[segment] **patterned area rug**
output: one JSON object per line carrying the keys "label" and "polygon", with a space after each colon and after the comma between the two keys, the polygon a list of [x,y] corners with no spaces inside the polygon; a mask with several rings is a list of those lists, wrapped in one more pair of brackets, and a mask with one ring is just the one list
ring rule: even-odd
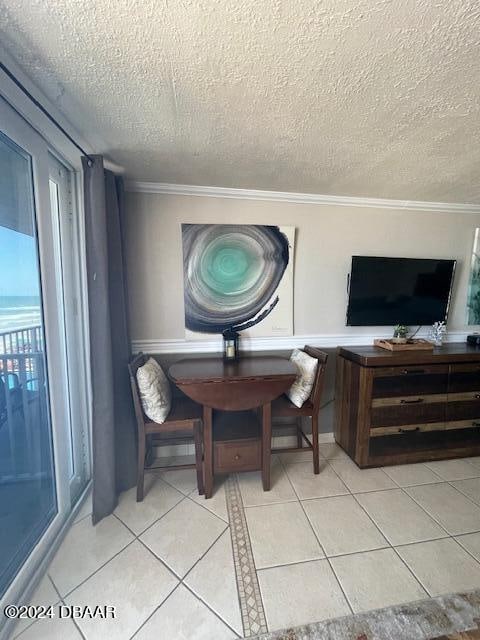
{"label": "patterned area rug", "polygon": [[439,597],[413,603],[325,621],[256,636],[256,640],[475,640],[480,640],[480,589],[466,593]]}
{"label": "patterned area rug", "polygon": [[480,630],[472,630],[470,631],[456,633],[452,635],[446,636],[442,636],[434,640],[471,640],[480,639]]}

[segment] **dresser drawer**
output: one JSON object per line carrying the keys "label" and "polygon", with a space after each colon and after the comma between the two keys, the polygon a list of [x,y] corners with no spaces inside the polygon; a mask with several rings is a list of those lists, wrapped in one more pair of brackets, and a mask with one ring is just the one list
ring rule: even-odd
{"label": "dresser drawer", "polygon": [[249,471],[261,469],[261,441],[258,439],[242,439],[244,440],[220,441],[214,443],[214,471],[220,473],[226,473],[240,471]]}
{"label": "dresser drawer", "polygon": [[479,363],[463,364],[450,365],[449,388],[448,387],[449,393],[458,393],[466,391],[471,391],[480,390],[480,361]]}
{"label": "dresser drawer", "polygon": [[370,423],[371,428],[421,424],[424,423],[444,423],[446,419],[446,395],[439,394],[438,398],[430,396],[407,396],[402,398],[388,399],[389,404],[382,404],[378,403],[374,400],[372,404]]}
{"label": "dresser drawer", "polygon": [[382,367],[374,370],[373,376],[372,397],[377,398],[400,397],[404,396],[438,394],[447,393],[448,377],[449,370],[447,365],[416,365],[414,366],[390,367]]}
{"label": "dresser drawer", "polygon": [[432,432],[436,432],[445,430],[445,422],[438,423],[419,424],[396,426],[372,428],[370,431],[370,437],[395,436],[399,435]]}
{"label": "dresser drawer", "polygon": [[445,427],[446,430],[474,429],[480,432],[480,418],[478,419],[461,420],[453,421],[447,421]]}
{"label": "dresser drawer", "polygon": [[480,419],[480,387],[475,390],[452,393],[448,393],[447,417],[447,421],[452,421]]}

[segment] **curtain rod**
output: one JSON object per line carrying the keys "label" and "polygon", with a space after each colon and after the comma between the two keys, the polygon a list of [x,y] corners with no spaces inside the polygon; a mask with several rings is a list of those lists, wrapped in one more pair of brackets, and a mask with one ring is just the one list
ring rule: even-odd
{"label": "curtain rod", "polygon": [[43,106],[28,90],[4,64],[0,60],[0,67],[5,73],[14,83],[31,101],[64,135],[87,159],[89,166],[93,166],[94,160],[72,137]]}

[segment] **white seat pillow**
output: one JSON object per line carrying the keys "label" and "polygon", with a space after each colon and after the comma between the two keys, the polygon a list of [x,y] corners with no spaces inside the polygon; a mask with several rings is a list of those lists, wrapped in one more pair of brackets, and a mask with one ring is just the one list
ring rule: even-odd
{"label": "white seat pillow", "polygon": [[313,387],[318,364],[318,360],[310,356],[302,350],[296,349],[292,352],[290,359],[297,368],[298,374],[296,379],[286,394],[293,404],[299,408],[301,408],[310,395]]}
{"label": "white seat pillow", "polygon": [[136,376],[141,402],[145,415],[151,420],[156,423],[162,424],[165,420],[170,412],[171,408],[171,391],[170,384],[166,376],[158,362],[150,357],[144,365],[138,368]]}

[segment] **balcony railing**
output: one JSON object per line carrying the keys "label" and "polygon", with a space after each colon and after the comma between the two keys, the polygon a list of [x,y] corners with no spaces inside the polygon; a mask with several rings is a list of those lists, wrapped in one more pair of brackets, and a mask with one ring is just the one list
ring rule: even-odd
{"label": "balcony railing", "polygon": [[41,430],[47,428],[47,415],[45,401],[45,383],[43,337],[40,325],[0,333],[0,483],[25,479],[30,480],[43,471],[41,461],[45,456],[41,446]]}
{"label": "balcony railing", "polygon": [[40,325],[36,325],[30,327],[20,328],[0,333],[0,355],[16,353],[30,353],[43,352],[43,333]]}

